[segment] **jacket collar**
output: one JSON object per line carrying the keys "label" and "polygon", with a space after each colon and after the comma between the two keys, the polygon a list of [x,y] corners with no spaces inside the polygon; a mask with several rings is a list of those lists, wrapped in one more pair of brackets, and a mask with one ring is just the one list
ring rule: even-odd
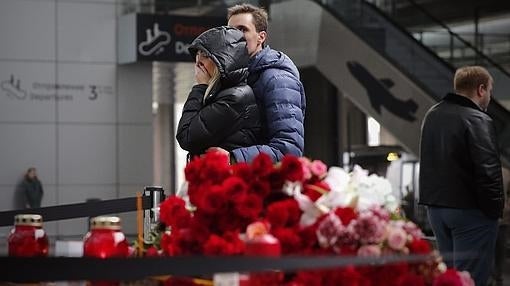
{"label": "jacket collar", "polygon": [[470,99],[464,96],[458,94],[452,93],[448,93],[442,100],[446,101],[463,106],[473,108],[475,109],[483,112],[483,110],[474,102]]}

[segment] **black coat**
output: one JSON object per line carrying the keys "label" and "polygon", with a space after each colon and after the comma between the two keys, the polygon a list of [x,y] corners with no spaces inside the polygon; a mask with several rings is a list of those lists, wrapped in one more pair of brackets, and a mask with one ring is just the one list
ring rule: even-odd
{"label": "black coat", "polygon": [[25,198],[26,205],[30,208],[37,208],[41,206],[41,203],[44,192],[43,189],[41,182],[36,178],[32,179],[25,177],[23,181],[21,183],[21,189],[24,194]]}
{"label": "black coat", "polygon": [[182,148],[192,155],[203,154],[209,147],[219,147],[229,151],[238,148],[258,144],[261,139],[261,128],[260,113],[252,90],[246,83],[249,56],[246,49],[246,42],[241,31],[228,27],[220,27],[206,31],[196,38],[190,46],[190,53],[194,56],[198,50],[204,51],[217,65],[221,75],[219,83],[213,89],[204,101],[204,94],[208,85],[194,85],[184,105],[181,118],[179,122],[176,138]]}
{"label": "black coat", "polygon": [[489,218],[496,218],[501,217],[504,203],[501,168],[495,131],[492,119],[471,100],[463,96],[455,94],[448,94],[441,102],[433,106],[426,114],[423,122],[420,149],[420,172],[419,187],[420,197],[419,202],[424,205],[465,209],[476,208],[482,210]]}

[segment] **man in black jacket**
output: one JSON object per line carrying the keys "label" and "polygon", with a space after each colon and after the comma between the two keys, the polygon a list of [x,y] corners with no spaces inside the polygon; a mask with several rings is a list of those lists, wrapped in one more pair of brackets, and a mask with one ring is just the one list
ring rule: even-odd
{"label": "man in black jacket", "polygon": [[494,126],[491,118],[485,113],[491,98],[493,79],[486,69],[476,66],[461,67],[456,71],[454,79],[454,93],[447,94],[442,101],[432,107],[425,116],[422,127],[420,155],[420,203],[428,206],[429,218],[441,254],[453,254],[452,261],[447,261],[450,267],[469,271],[478,286],[487,284],[493,259],[498,220],[502,215],[504,200],[501,169]]}

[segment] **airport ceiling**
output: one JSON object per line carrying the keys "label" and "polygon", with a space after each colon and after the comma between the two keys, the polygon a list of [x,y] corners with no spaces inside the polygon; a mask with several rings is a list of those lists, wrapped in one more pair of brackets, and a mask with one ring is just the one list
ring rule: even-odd
{"label": "airport ceiling", "polygon": [[[480,19],[479,24],[479,32],[484,33],[510,34],[510,1],[506,0],[391,0],[367,0],[367,1],[385,5],[393,5],[394,8],[392,17],[400,24],[408,28],[424,29],[433,28],[438,25],[427,18],[412,5],[411,1],[416,3],[435,17],[446,24],[456,32],[474,32],[474,20],[477,14]],[[218,15],[225,15],[227,7],[237,3],[244,2],[255,4],[259,3],[264,6],[271,2],[278,2],[283,0],[246,0],[242,1],[238,0],[153,0],[156,5],[156,10],[160,12],[176,12],[180,14]]]}
{"label": "airport ceiling", "polygon": [[[463,22],[467,24],[474,22],[476,15],[481,19],[489,19],[494,18],[507,20],[507,29],[500,32],[509,33],[510,21],[510,1],[502,0],[486,0],[482,1],[478,0],[415,0],[419,5],[443,22],[449,25],[456,25]],[[409,0],[393,0],[395,3],[395,12],[394,17],[398,19],[398,22],[408,27],[418,26],[416,27],[431,25],[430,21],[423,18]]]}
{"label": "airport ceiling", "polygon": [[[367,0],[375,3],[394,6],[394,16],[398,22],[407,27],[426,27],[430,25],[435,25],[429,19],[425,19],[420,12],[417,12],[411,1],[415,2],[443,22],[449,26],[461,23],[469,24],[474,22],[476,15],[483,20],[497,18],[500,22],[496,31],[492,30],[489,32],[504,33],[510,33],[510,1],[506,0],[400,0]],[[277,2],[282,0],[247,0],[243,1],[231,0],[154,0],[158,10],[196,10],[198,7],[203,13],[212,14],[225,14],[225,8],[236,3],[245,2],[255,4],[259,3],[265,6],[270,2]],[[502,19],[507,21],[506,25],[501,25]]]}

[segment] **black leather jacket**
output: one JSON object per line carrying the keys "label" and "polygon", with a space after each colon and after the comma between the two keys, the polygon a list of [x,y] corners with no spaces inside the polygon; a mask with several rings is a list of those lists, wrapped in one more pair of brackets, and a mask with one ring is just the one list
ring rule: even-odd
{"label": "black leather jacket", "polygon": [[252,89],[245,83],[248,74],[247,67],[249,56],[246,49],[246,43],[242,32],[236,29],[228,27],[219,27],[207,31],[196,38],[190,46],[189,50],[192,55],[196,54],[197,50],[202,50],[215,62],[219,69],[221,75],[219,84],[214,87],[209,95],[204,99],[204,95],[208,85],[194,85],[184,105],[181,118],[179,122],[176,138],[182,148],[188,151],[192,156],[203,154],[209,147],[219,147],[229,151],[238,148],[259,144],[261,129],[260,113]]}
{"label": "black leather jacket", "polygon": [[442,101],[432,107],[425,116],[423,123],[420,150],[420,197],[419,202],[424,205],[465,209],[476,208],[481,209],[489,218],[501,218],[504,202],[502,182],[502,174],[496,137],[492,119],[467,97],[455,94],[448,94]]}

